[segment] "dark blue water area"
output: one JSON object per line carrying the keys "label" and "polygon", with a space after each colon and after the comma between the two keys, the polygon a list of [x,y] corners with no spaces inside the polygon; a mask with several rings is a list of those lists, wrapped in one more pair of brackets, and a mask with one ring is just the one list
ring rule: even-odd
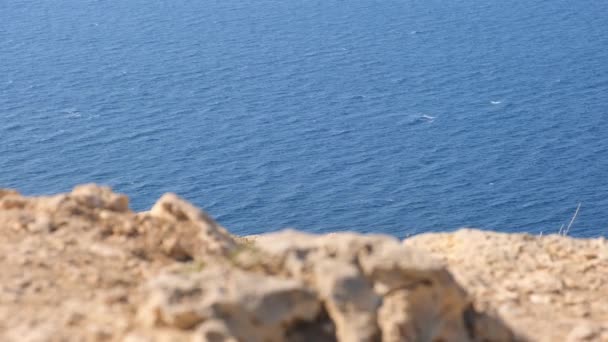
{"label": "dark blue water area", "polygon": [[581,206],[569,233],[575,236],[608,236],[608,1],[581,0],[484,1],[480,0],[356,0],[223,0],[219,1],[147,0],[0,0],[0,187],[15,188],[28,195],[69,191],[75,184],[98,181],[130,196],[134,210],[147,210],[163,192],[175,192],[205,209],[236,234],[252,234],[290,227],[316,232],[347,230],[386,233],[401,237],[427,231],[449,230],[465,226],[513,232],[554,233],[571,219],[579,202]]}

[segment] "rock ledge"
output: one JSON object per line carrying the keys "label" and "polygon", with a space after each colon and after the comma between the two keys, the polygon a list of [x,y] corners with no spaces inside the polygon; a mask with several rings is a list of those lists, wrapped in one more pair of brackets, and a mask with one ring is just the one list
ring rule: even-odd
{"label": "rock ledge", "polygon": [[604,239],[576,239],[554,235],[540,237],[521,234],[505,234],[467,229],[451,233],[423,234],[400,241],[390,236],[343,233],[316,235],[290,230],[249,237],[235,237],[201,210],[173,194],[164,194],[149,212],[136,213],[129,210],[128,198],[106,187],[90,184],[76,187],[71,193],[41,197],[25,197],[12,190],[0,190],[0,341],[382,341],[608,341],[608,242]]}

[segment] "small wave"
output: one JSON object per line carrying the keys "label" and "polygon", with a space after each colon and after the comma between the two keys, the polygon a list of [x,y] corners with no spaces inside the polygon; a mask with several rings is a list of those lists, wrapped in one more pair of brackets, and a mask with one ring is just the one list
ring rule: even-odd
{"label": "small wave", "polygon": [[409,119],[407,123],[409,125],[417,125],[434,122],[434,121],[436,117],[429,115],[425,114],[421,114],[414,117],[409,117]]}
{"label": "small wave", "polygon": [[351,132],[351,130],[345,129],[343,130],[332,130],[330,133],[331,136],[339,136],[347,134]]}
{"label": "small wave", "polygon": [[435,118],[437,117],[426,114],[418,113],[420,114],[413,115],[409,115],[404,118],[407,121],[403,122],[409,126],[420,125],[421,125],[434,122]]}
{"label": "small wave", "polygon": [[500,104],[503,102],[501,101],[490,101],[491,104],[496,105]]}
{"label": "small wave", "polygon": [[70,112],[72,113],[68,113],[64,116],[67,118],[72,119],[77,118],[81,118],[82,116],[82,114],[78,112]]}
{"label": "small wave", "polygon": [[78,118],[82,117],[82,114],[75,108],[69,108],[62,110],[61,113],[66,118],[70,119],[74,118]]}

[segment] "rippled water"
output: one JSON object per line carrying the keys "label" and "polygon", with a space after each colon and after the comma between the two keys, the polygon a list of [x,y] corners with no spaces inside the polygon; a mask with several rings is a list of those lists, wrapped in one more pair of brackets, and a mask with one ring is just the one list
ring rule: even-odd
{"label": "rippled water", "polygon": [[608,235],[608,1],[530,0],[526,1],[438,0],[412,1],[259,0],[253,1],[64,0],[58,1],[13,0],[0,2],[0,186],[16,188],[27,194],[62,192],[81,182],[102,182],[130,195],[134,209],[147,209],[163,192],[174,191],[205,208],[235,233],[256,233],[289,226],[316,231],[351,229],[405,235],[424,231],[452,229],[464,225],[506,231],[555,232],[570,220],[579,201],[582,206],[570,233],[579,236]]}

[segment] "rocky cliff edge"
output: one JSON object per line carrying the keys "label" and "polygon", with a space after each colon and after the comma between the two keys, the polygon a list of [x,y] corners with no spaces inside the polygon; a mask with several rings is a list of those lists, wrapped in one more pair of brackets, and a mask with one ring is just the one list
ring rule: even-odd
{"label": "rocky cliff edge", "polygon": [[608,242],[604,239],[576,239],[557,235],[539,236],[499,233],[465,229],[452,233],[421,234],[402,241],[386,235],[365,235],[347,232],[319,235],[290,230],[249,237],[234,236],[199,209],[173,194],[163,195],[149,212],[132,213],[127,197],[95,184],[76,187],[71,193],[44,197],[25,197],[12,190],[0,190],[0,341],[382,341],[608,341]]}

